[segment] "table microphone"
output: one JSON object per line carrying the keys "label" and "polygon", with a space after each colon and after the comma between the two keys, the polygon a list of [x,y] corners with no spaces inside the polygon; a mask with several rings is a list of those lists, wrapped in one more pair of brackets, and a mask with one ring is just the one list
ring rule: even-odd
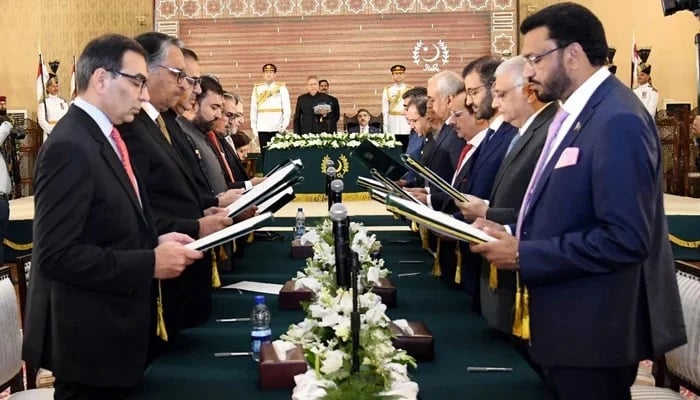
{"label": "table microphone", "polygon": [[[326,170],[326,183],[325,192],[327,199],[327,205],[329,210],[332,205],[331,196],[331,182],[335,179],[336,173],[336,169],[332,166],[328,166]],[[331,163],[333,162],[329,160],[330,164]]]}
{"label": "table microphone", "polygon": [[350,283],[350,258],[349,221],[347,207],[341,203],[336,203],[331,206],[330,211],[330,215],[332,222],[332,229],[334,240],[334,244],[336,267],[336,282],[338,286],[348,290]]}
{"label": "table microphone", "polygon": [[344,189],[344,182],[340,179],[334,179],[330,185],[331,189],[330,196],[331,201],[331,205],[339,203],[342,203],[342,193]]}

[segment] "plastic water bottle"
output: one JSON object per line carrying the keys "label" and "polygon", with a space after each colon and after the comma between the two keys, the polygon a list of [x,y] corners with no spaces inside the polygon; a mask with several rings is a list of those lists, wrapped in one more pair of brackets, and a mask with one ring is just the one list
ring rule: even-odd
{"label": "plastic water bottle", "polygon": [[302,208],[300,207],[297,211],[296,215],[294,231],[294,239],[299,239],[304,235],[305,231],[305,215]]}
{"label": "plastic water bottle", "polygon": [[271,331],[270,326],[271,314],[265,302],[265,297],[261,295],[257,295],[255,298],[255,305],[251,313],[252,330],[251,331],[251,346],[252,356],[255,361],[259,361],[261,347],[263,343],[271,342]]}

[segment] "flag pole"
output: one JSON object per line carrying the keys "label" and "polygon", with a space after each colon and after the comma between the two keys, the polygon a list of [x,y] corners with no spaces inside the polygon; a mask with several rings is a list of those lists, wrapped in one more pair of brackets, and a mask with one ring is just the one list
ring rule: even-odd
{"label": "flag pole", "polygon": [[42,88],[42,101],[45,111],[45,117],[46,121],[49,121],[48,108],[46,102],[46,87],[44,79],[44,73],[43,60],[41,52],[39,52],[39,65],[40,73]]}

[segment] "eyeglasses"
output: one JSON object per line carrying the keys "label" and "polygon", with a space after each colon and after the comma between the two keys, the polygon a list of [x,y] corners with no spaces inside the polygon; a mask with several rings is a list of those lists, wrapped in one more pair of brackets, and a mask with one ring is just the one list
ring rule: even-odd
{"label": "eyeglasses", "polygon": [[537,55],[523,56],[524,59],[533,67],[541,61],[541,59],[550,54],[556,51],[561,50],[569,46],[572,43],[567,43],[567,44],[556,47],[550,50],[543,53]]}
{"label": "eyeglasses", "polygon": [[186,72],[181,69],[176,68],[172,67],[168,67],[163,65],[159,65],[157,66],[167,70],[176,76],[178,85],[181,81],[187,77]]}
{"label": "eyeglasses", "polygon": [[147,85],[147,79],[144,75],[140,74],[132,75],[121,71],[113,70],[106,70],[114,75],[121,76],[130,80],[139,87],[139,91],[143,91],[143,90]]}
{"label": "eyeglasses", "polygon": [[201,77],[194,77],[186,75],[185,76],[185,80],[193,87],[194,87],[201,84]]}
{"label": "eyeglasses", "polygon": [[233,120],[237,118],[243,117],[245,115],[242,113],[236,112],[232,113],[230,112],[226,112],[228,113],[224,113],[224,116],[230,120]]}
{"label": "eyeglasses", "polygon": [[472,88],[467,88],[465,89],[467,97],[473,97],[478,94],[481,88],[487,88],[491,86],[493,82],[488,82],[488,83]]}
{"label": "eyeglasses", "polygon": [[454,111],[450,111],[453,118],[459,118],[466,113],[467,114],[468,114],[470,110],[468,109],[462,109],[464,110]]}
{"label": "eyeglasses", "polygon": [[502,99],[511,91],[516,88],[521,87],[521,85],[517,85],[505,90],[500,90],[492,89],[492,95],[494,99]]}

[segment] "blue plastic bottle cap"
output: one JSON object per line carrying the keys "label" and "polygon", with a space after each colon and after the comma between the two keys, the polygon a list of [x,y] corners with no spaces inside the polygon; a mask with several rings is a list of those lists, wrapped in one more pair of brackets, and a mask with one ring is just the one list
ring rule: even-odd
{"label": "blue plastic bottle cap", "polygon": [[255,304],[265,304],[265,297],[262,295],[256,295],[255,298]]}

